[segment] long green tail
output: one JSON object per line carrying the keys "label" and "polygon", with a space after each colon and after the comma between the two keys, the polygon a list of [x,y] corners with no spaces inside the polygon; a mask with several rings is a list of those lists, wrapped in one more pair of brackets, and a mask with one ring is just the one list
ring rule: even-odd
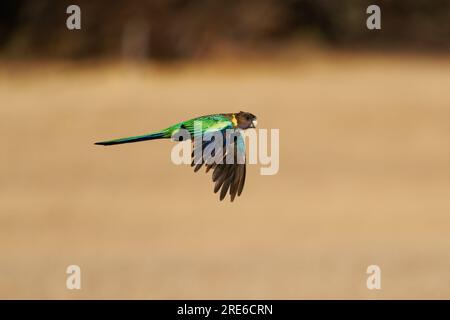
{"label": "long green tail", "polygon": [[98,142],[94,143],[97,145],[103,145],[105,146],[121,144],[138,142],[141,141],[160,139],[170,138],[171,134],[170,130],[166,129],[164,130],[148,134],[141,135],[137,136],[122,138],[117,139],[113,140]]}

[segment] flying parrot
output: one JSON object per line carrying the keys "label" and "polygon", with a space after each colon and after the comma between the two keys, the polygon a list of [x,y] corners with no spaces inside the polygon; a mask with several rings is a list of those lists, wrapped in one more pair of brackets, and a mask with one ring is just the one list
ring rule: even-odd
{"label": "flying parrot", "polygon": [[[214,191],[216,194],[220,189],[220,200],[223,200],[229,192],[231,201],[235,199],[236,195],[240,196],[244,187],[246,174],[245,140],[241,133],[245,130],[256,127],[257,123],[257,119],[255,115],[247,112],[240,111],[239,113],[216,114],[202,116],[178,123],[162,130],[146,134],[95,143],[97,145],[101,145],[106,146],[158,139],[170,139],[177,135],[182,129],[187,132],[191,140],[195,141],[198,135],[209,138],[201,139],[199,144],[193,144],[192,161],[191,165],[196,173],[205,163],[206,173],[213,168],[212,179],[215,184]],[[209,151],[210,156],[205,160],[205,151]],[[230,153],[233,157],[231,163],[227,157]],[[220,135],[221,139],[214,139],[216,135]]]}

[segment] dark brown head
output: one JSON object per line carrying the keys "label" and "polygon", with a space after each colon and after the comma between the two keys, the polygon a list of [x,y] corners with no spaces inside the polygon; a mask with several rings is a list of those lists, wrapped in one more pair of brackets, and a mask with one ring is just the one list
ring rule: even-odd
{"label": "dark brown head", "polygon": [[249,128],[255,128],[257,124],[257,120],[256,116],[250,113],[241,111],[235,115],[237,122],[237,126],[241,129],[245,130]]}

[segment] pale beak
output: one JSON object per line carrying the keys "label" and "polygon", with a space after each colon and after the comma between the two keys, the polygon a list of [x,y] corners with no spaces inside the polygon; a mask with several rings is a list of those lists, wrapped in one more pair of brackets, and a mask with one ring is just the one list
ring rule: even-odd
{"label": "pale beak", "polygon": [[255,120],[257,119],[253,120],[250,126],[252,128],[256,128],[257,124],[257,120]]}

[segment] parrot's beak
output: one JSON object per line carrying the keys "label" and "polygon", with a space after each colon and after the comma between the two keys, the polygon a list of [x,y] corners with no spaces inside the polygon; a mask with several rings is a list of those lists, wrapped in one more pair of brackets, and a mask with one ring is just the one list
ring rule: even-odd
{"label": "parrot's beak", "polygon": [[256,119],[252,121],[250,127],[251,128],[256,128],[257,124],[257,120]]}

